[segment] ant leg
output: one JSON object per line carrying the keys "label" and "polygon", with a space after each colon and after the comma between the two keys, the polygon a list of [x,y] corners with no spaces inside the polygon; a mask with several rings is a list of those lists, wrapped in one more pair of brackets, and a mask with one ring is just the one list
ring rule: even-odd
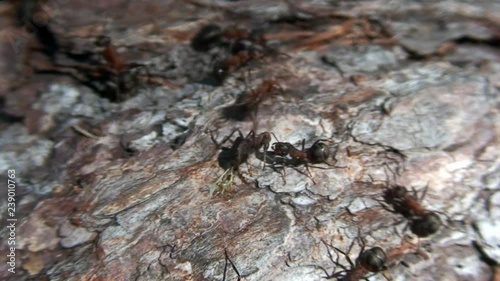
{"label": "ant leg", "polygon": [[337,277],[339,277],[342,272],[340,272],[335,273],[336,268],[339,267],[343,270],[343,272],[348,272],[349,269],[347,267],[343,265],[339,262],[340,256],[338,253],[336,253],[336,256],[335,261],[332,254],[330,251],[330,248],[334,249],[336,252],[340,252],[345,256],[347,255],[344,252],[323,240],[322,238],[321,240],[327,249],[327,253],[330,260],[334,265],[335,266],[331,275],[327,275],[326,279],[331,279]]}
{"label": "ant leg", "polygon": [[374,200],[378,202],[383,209],[389,212],[394,213],[398,213],[388,205],[385,203],[383,199],[378,199],[374,198]]}
{"label": "ant leg", "polygon": [[268,145],[264,145],[263,160],[263,165],[262,170],[264,170],[266,165],[267,157],[267,153]]}
{"label": "ant leg", "polygon": [[[304,164],[309,175],[308,177],[312,180],[313,184],[317,184],[316,183],[313,178],[312,175],[312,174],[309,169],[307,162],[304,162]],[[303,139],[302,142],[302,151],[305,151],[305,139]]]}
{"label": "ant leg", "polygon": [[363,253],[366,246],[366,242],[365,241],[361,236],[360,229],[358,229],[358,237],[359,243],[361,247],[360,251],[358,255],[359,256]]}
{"label": "ant leg", "polygon": [[[283,184],[286,185],[286,173],[285,166],[281,166],[280,170],[279,171],[280,175],[281,175],[283,180]],[[272,166],[273,170],[277,170],[275,165],[274,164],[273,162]]]}
{"label": "ant leg", "polygon": [[241,276],[239,272],[236,267],[232,261],[229,257],[228,252],[227,254],[227,249],[225,249],[225,260],[226,260],[225,264],[224,279],[222,280],[225,280],[227,266],[227,262],[228,260],[231,265],[232,269],[234,270],[238,277],[237,280],[239,281],[241,280]]}
{"label": "ant leg", "polygon": [[[284,185],[286,185],[286,171],[284,166],[283,166],[280,172],[280,173],[282,176],[282,180],[283,178]],[[282,170],[283,173],[281,173]]]}
{"label": "ant leg", "polygon": [[[349,254],[351,250],[354,243],[354,241],[349,248],[347,252],[345,252],[334,246],[332,246],[336,251],[341,253],[346,259],[352,268],[356,267],[355,266],[354,262],[350,259]],[[344,266],[343,269],[345,268]],[[339,265],[340,267],[340,264]]]}
{"label": "ant leg", "polygon": [[243,135],[241,131],[237,128],[238,129],[235,129],[227,136],[221,141],[220,145],[224,144],[226,141],[230,139],[235,132],[239,132],[238,133],[241,138],[243,138]]}
{"label": "ant leg", "polygon": [[255,132],[253,128],[251,131],[250,129],[250,131],[245,138],[245,139],[249,140],[251,137],[253,141],[254,139],[255,141]]}
{"label": "ant leg", "polygon": [[221,280],[225,281],[226,279],[227,268],[228,262],[227,250],[225,248],[225,262],[223,274],[223,279]]}
{"label": "ant leg", "polygon": [[313,183],[314,184],[316,185],[316,183],[314,179],[313,178],[312,174],[309,169],[309,167],[307,163],[304,163],[304,164],[306,168],[307,173],[308,171],[308,176],[311,180]]}
{"label": "ant leg", "polygon": [[280,142],[276,135],[272,132],[271,133],[273,137],[274,135],[274,139],[275,138],[277,142]]}
{"label": "ant leg", "polygon": [[[333,163],[333,164],[326,161],[320,162],[324,164],[325,164],[330,167],[342,169],[346,169],[349,167],[345,166],[338,166],[334,165],[338,162],[335,158],[334,161],[335,159],[335,163]],[[321,168],[324,169],[328,169],[326,168]],[[319,168],[321,167],[316,167]]]}
{"label": "ant leg", "polygon": [[302,151],[305,151],[305,139],[303,139],[302,142]]}
{"label": "ant leg", "polygon": [[[418,200],[421,202],[423,201],[426,195],[429,185],[428,183],[427,183],[421,196]],[[412,186],[412,188],[414,192],[415,198],[418,198],[416,192],[416,191]]]}
{"label": "ant leg", "polygon": [[218,148],[222,147],[221,146],[216,140],[216,139],[213,134],[213,131],[209,131],[210,136],[212,141],[216,146]]}
{"label": "ant leg", "polygon": [[214,143],[215,144],[217,148],[219,148],[226,142],[230,139],[235,132],[238,132],[241,137],[243,138],[243,135],[239,129],[234,129],[230,134],[221,140],[221,142],[217,142],[215,138],[213,136],[213,131],[210,131],[211,138]]}

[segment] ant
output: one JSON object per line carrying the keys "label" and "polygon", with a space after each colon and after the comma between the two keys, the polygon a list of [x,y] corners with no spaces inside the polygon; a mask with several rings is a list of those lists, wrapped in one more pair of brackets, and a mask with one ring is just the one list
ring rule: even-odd
{"label": "ant", "polygon": [[405,186],[395,185],[385,191],[383,195],[385,202],[391,205],[392,209],[389,208],[383,204],[382,205],[385,209],[395,213],[398,213],[410,221],[410,228],[413,233],[419,237],[427,237],[437,232],[442,224],[441,220],[437,213],[426,209],[420,202],[423,198],[427,190],[427,185],[424,191],[422,198],[418,199],[414,188],[411,196]]}
{"label": "ant", "polygon": [[222,38],[229,40],[230,51],[232,54],[236,54],[241,51],[247,50],[248,51],[254,51],[259,50],[261,51],[268,50],[267,42],[264,36],[260,33],[254,30],[248,31],[244,29],[233,27],[234,28],[229,28],[222,33]]}
{"label": "ant", "polygon": [[269,79],[265,80],[254,89],[246,93],[244,93],[238,96],[233,105],[228,106],[223,109],[223,114],[225,118],[234,119],[240,121],[244,119],[249,113],[253,111],[253,119],[255,120],[259,104],[263,102],[266,99],[273,96],[278,92],[283,93],[283,89],[278,83],[275,79]]}
{"label": "ant", "polygon": [[332,141],[325,139],[320,139],[315,142],[311,147],[305,149],[305,138],[302,141],[302,150],[300,150],[295,147],[290,143],[286,142],[277,142],[273,143],[272,148],[273,153],[278,156],[283,157],[290,156],[292,160],[287,163],[295,166],[300,165],[305,165],[310,177],[314,184],[316,184],[309,170],[308,164],[318,164],[323,163],[329,166],[334,166],[334,164],[328,163],[327,160],[330,155],[330,148],[324,143]]}
{"label": "ant", "polygon": [[216,85],[221,85],[227,77],[229,73],[234,71],[244,66],[249,62],[253,60],[257,60],[262,58],[263,54],[257,51],[253,50],[241,50],[232,56],[216,62],[215,63],[212,69],[212,73],[211,74],[214,80]]}
{"label": "ant", "polygon": [[111,42],[111,38],[110,37],[101,35],[102,36],[97,37],[96,42],[95,40],[95,45],[99,47],[103,47],[102,54],[103,57],[107,63],[110,68],[118,73],[120,73],[123,69],[124,71],[125,66],[121,59],[119,57],[114,47]]}
{"label": "ant", "polygon": [[257,46],[265,46],[266,42],[265,37],[254,31],[249,31],[243,28],[233,27],[223,29],[219,26],[215,24],[208,24],[201,28],[193,37],[190,44],[195,51],[205,52],[216,46],[228,46],[232,54],[236,54],[240,51],[248,49]]}
{"label": "ant", "polygon": [[[257,134],[252,130],[244,137],[239,129],[235,129],[218,144],[211,131],[210,133],[211,138],[218,148],[223,150],[219,155],[219,165],[226,170],[224,172],[218,179],[210,190],[210,194],[212,195],[215,189],[221,189],[221,193],[232,189],[233,175],[235,171],[242,181],[246,182],[239,172],[239,166],[247,161],[249,155],[257,151],[261,148],[264,148],[264,156],[269,146],[271,138],[271,133],[265,132]],[[239,135],[232,143],[230,148],[221,147],[221,145],[228,141],[237,131]]]}
{"label": "ant", "polygon": [[350,259],[349,254],[354,244],[354,240],[351,244],[347,252],[345,252],[332,245],[328,244],[324,241],[325,246],[335,249],[335,251],[342,254],[348,262],[350,266],[350,269],[339,263],[339,254],[334,262],[330,252],[328,252],[330,258],[334,263],[336,267],[340,266],[343,270],[339,272],[334,272],[329,276],[327,272],[327,279],[337,278],[339,280],[346,280],[353,281],[362,279],[369,272],[377,273],[385,270],[389,267],[386,266],[387,259],[386,254],[383,249],[377,246],[369,249],[365,251],[365,244],[363,239],[359,238],[361,245],[360,252],[355,262],[355,263]]}

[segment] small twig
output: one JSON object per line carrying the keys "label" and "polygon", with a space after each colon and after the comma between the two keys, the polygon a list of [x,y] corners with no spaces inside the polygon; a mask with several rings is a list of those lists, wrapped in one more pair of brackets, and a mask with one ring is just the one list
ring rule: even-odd
{"label": "small twig", "polygon": [[72,125],[71,127],[76,131],[81,134],[87,137],[95,139],[99,139],[99,136],[97,136],[84,129],[78,125]]}
{"label": "small twig", "polygon": [[314,46],[325,41],[328,41],[338,37],[345,33],[348,30],[356,23],[356,19],[351,19],[339,25],[337,25],[323,32],[321,32],[312,37],[307,39],[300,43],[299,47],[303,47]]}

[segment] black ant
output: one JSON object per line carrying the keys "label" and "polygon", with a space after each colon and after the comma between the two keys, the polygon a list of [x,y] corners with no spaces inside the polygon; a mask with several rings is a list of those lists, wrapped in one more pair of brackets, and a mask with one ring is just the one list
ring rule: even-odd
{"label": "black ant", "polygon": [[383,249],[377,246],[364,251],[365,245],[364,241],[360,238],[361,244],[361,249],[355,263],[350,259],[349,254],[355,242],[352,242],[347,252],[344,252],[338,248],[323,241],[326,246],[335,249],[335,251],[342,254],[348,262],[350,266],[350,269],[339,263],[339,254],[334,262],[330,251],[329,253],[330,258],[334,263],[336,267],[341,267],[343,271],[334,272],[330,275],[327,275],[326,279],[330,279],[337,278],[337,280],[346,280],[353,281],[367,278],[363,277],[370,272],[377,273],[387,269],[386,263],[387,261],[386,254]]}
{"label": "black ant", "polygon": [[276,155],[282,157],[290,156],[292,161],[282,161],[286,164],[290,164],[296,166],[301,165],[305,165],[310,177],[314,184],[316,184],[310,173],[308,164],[319,164],[323,163],[329,166],[334,166],[334,164],[328,163],[327,160],[330,155],[330,150],[329,146],[324,143],[332,141],[325,139],[320,139],[315,142],[311,147],[305,149],[305,138],[302,141],[302,150],[300,150],[295,147],[290,143],[286,142],[277,142],[273,143],[272,148],[272,152]]}
{"label": "black ant", "polygon": [[382,205],[386,209],[392,212],[398,213],[410,221],[410,230],[419,237],[427,237],[437,232],[442,224],[441,220],[437,213],[426,209],[420,202],[426,194],[426,189],[420,201],[417,197],[416,191],[413,188],[413,195],[410,195],[408,191],[404,186],[395,185],[385,191],[384,192],[383,197],[386,203],[390,204],[392,206],[392,210]]}
{"label": "black ant", "polygon": [[257,113],[258,107],[264,100],[273,96],[278,92],[283,93],[283,89],[274,78],[265,80],[254,89],[248,92],[244,93],[237,97],[233,105],[228,106],[223,109],[223,113],[224,117],[242,121],[250,112],[254,113],[253,117],[255,120]]}
{"label": "black ant", "polygon": [[[224,172],[218,179],[210,190],[210,194],[213,194],[215,189],[221,189],[221,193],[232,189],[233,175],[235,171],[242,181],[246,182],[239,172],[239,166],[247,161],[249,155],[257,151],[261,148],[264,148],[264,154],[267,152],[271,138],[271,133],[265,132],[258,134],[256,134],[252,129],[245,138],[239,129],[235,129],[218,144],[211,131],[210,133],[211,138],[218,148],[223,150],[219,155],[219,165],[226,170]],[[221,145],[228,141],[236,131],[240,135],[232,142],[232,146],[229,148],[221,147]]]}

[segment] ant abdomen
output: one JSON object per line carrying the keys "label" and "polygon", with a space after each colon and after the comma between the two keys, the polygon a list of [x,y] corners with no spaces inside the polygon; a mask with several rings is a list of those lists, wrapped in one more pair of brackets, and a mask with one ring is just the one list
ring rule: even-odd
{"label": "ant abdomen", "polygon": [[436,233],[439,229],[442,223],[440,217],[434,212],[428,212],[422,216],[414,219],[411,222],[410,228],[413,233],[419,237],[427,237]]}
{"label": "ant abdomen", "polygon": [[311,163],[325,163],[328,158],[330,155],[330,149],[326,144],[321,142],[316,142],[310,149],[310,157]]}
{"label": "ant abdomen", "polygon": [[386,257],[385,253],[382,248],[378,247],[374,247],[360,254],[357,261],[359,265],[360,265],[367,270],[371,272],[378,272],[382,271],[386,269],[385,262],[386,264]]}

